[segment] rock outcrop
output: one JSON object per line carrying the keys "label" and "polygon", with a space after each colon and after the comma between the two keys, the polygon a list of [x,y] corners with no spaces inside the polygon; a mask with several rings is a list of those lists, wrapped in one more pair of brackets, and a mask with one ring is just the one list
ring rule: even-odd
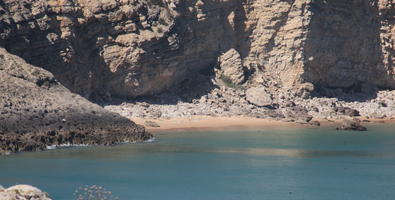
{"label": "rock outcrop", "polygon": [[[180,84],[184,81],[195,78],[197,73],[211,74],[219,58],[224,61],[224,74],[230,74],[232,81],[246,88],[264,86],[274,94],[285,88],[305,96],[310,94],[312,88],[321,95],[336,96],[352,91],[364,93],[378,89],[395,89],[394,4],[392,0],[294,0],[290,1],[278,0],[269,1],[251,0],[190,0],[186,1],[172,0],[139,1],[131,0],[33,0],[4,0],[0,6],[0,45],[12,53],[21,56],[30,63],[48,70],[54,74],[57,79],[69,89],[86,97],[106,99],[111,96],[128,97],[146,96],[160,93]],[[228,55],[233,64],[226,64],[226,58],[221,54]],[[307,87],[301,86],[304,82],[312,83]],[[240,68],[246,73],[241,75]]]}
{"label": "rock outcrop", "polygon": [[24,60],[14,55],[10,54],[5,50],[0,47],[0,154],[13,152],[41,150],[46,149],[49,145],[72,144],[92,144],[109,145],[132,141],[142,141],[150,138],[153,136],[146,132],[144,128],[121,116],[115,113],[110,112],[97,105],[90,102],[78,95],[72,93],[58,82],[49,72],[26,63]]}
{"label": "rock outcrop", "polygon": [[28,185],[17,185],[10,187],[5,189],[5,188],[0,187],[0,199],[3,200],[50,200],[52,199],[48,197],[48,194],[35,187]]}

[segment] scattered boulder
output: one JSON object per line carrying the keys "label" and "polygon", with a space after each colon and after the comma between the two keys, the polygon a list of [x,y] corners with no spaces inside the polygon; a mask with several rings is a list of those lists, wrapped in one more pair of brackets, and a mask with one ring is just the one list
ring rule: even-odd
{"label": "scattered boulder", "polygon": [[318,121],[310,121],[309,124],[313,126],[319,126],[322,124]]}
{"label": "scattered boulder", "polygon": [[347,107],[335,107],[334,110],[336,112],[339,114],[348,116],[353,117],[360,116],[360,114],[358,110]]}
{"label": "scattered boulder", "polygon": [[270,118],[280,120],[280,119],[284,119],[285,117],[282,113],[277,110],[267,109],[269,110],[267,110],[260,112],[253,112],[248,115],[248,116],[256,118]]}
{"label": "scattered boulder", "polygon": [[295,122],[302,123],[306,123],[310,122],[313,118],[314,117],[308,114],[308,110],[306,108],[299,106],[293,106],[295,107],[291,107],[283,109],[283,113],[286,118],[294,120]]}
{"label": "scattered boulder", "polygon": [[270,106],[273,104],[273,100],[271,96],[266,90],[264,87],[255,87],[248,89],[246,92],[246,98],[248,102],[257,106],[261,107],[265,107]]}
{"label": "scattered boulder", "polygon": [[294,103],[295,102],[289,99],[282,99],[284,100],[279,100],[279,107],[283,108],[296,106],[296,104]]}
{"label": "scattered boulder", "polygon": [[361,121],[357,119],[355,119],[349,120],[347,119],[343,121],[340,127],[337,127],[336,130],[340,130],[355,131],[367,131],[367,128],[361,125]]}

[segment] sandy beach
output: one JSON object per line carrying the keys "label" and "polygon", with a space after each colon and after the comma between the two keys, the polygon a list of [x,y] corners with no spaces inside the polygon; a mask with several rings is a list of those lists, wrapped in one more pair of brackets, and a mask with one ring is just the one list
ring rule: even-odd
{"label": "sandy beach", "polygon": [[[246,117],[222,117],[200,116],[195,116],[191,117],[183,117],[168,119],[158,119],[136,118],[129,118],[136,123],[145,126],[147,130],[153,133],[172,131],[200,131],[209,130],[240,129],[252,129],[269,128],[273,129],[280,128],[304,128],[308,127],[313,128],[320,128],[317,126],[313,126],[309,124],[303,124],[294,122],[290,122],[267,119],[256,118]],[[328,119],[322,119],[320,120],[316,120],[320,122],[321,126],[335,126],[341,123],[343,119],[326,120]],[[369,124],[380,123],[395,123],[395,119],[374,119],[358,118],[361,120],[368,120],[371,122],[363,123],[367,125]],[[147,126],[147,122],[154,122],[160,127],[155,127]]]}

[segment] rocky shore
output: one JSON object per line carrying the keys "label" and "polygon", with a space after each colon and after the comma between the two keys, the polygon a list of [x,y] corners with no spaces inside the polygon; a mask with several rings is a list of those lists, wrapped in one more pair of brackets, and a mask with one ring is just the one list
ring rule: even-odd
{"label": "rocky shore", "polygon": [[73,144],[110,145],[126,142],[143,141],[152,137],[151,134],[145,131],[144,127],[137,125],[128,119],[117,114],[108,111],[97,105],[92,103],[78,95],[72,93],[58,82],[51,73],[26,63],[24,60],[14,55],[9,54],[6,50],[0,48],[0,136],[0,154],[6,154],[14,152],[44,150],[50,145]]}
{"label": "rocky shore", "polygon": [[309,96],[304,98],[296,96],[290,91],[280,92],[277,96],[269,93],[262,89],[245,90],[241,88],[236,89],[223,86],[218,86],[205,95],[188,101],[180,96],[176,97],[165,94],[137,101],[121,102],[114,105],[106,105],[105,109],[118,113],[123,116],[130,118],[163,119],[169,119],[181,117],[203,116],[226,117],[241,116],[259,118],[270,119],[307,124],[318,125],[317,121],[329,121],[347,119],[355,117],[362,117],[368,119],[395,119],[395,90],[378,91],[376,96],[372,98],[360,98],[360,100],[353,99],[347,100],[347,96],[334,98]]}

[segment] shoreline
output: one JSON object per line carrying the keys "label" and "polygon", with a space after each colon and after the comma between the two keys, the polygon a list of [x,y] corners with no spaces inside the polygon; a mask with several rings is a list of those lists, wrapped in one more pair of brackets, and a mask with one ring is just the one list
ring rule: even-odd
{"label": "shoreline", "polygon": [[[240,116],[226,117],[198,116],[193,116],[191,117],[179,117],[167,119],[156,119],[132,117],[128,118],[138,124],[145,126],[146,130],[154,134],[173,131],[177,132],[184,131],[199,131],[222,130],[230,129],[235,130],[235,129],[250,130],[266,128],[276,129],[287,128],[316,128],[340,125],[342,121],[349,118],[340,119],[342,118],[332,119],[318,119],[313,121],[317,121],[322,125],[318,126],[315,126],[308,123],[304,123],[290,122],[271,119],[247,117]],[[375,119],[369,119],[362,117],[357,118],[361,120],[369,120],[369,122],[361,122],[365,125],[376,124],[395,124],[395,118]],[[147,126],[147,122],[154,122],[155,125],[159,125],[159,127]]]}

